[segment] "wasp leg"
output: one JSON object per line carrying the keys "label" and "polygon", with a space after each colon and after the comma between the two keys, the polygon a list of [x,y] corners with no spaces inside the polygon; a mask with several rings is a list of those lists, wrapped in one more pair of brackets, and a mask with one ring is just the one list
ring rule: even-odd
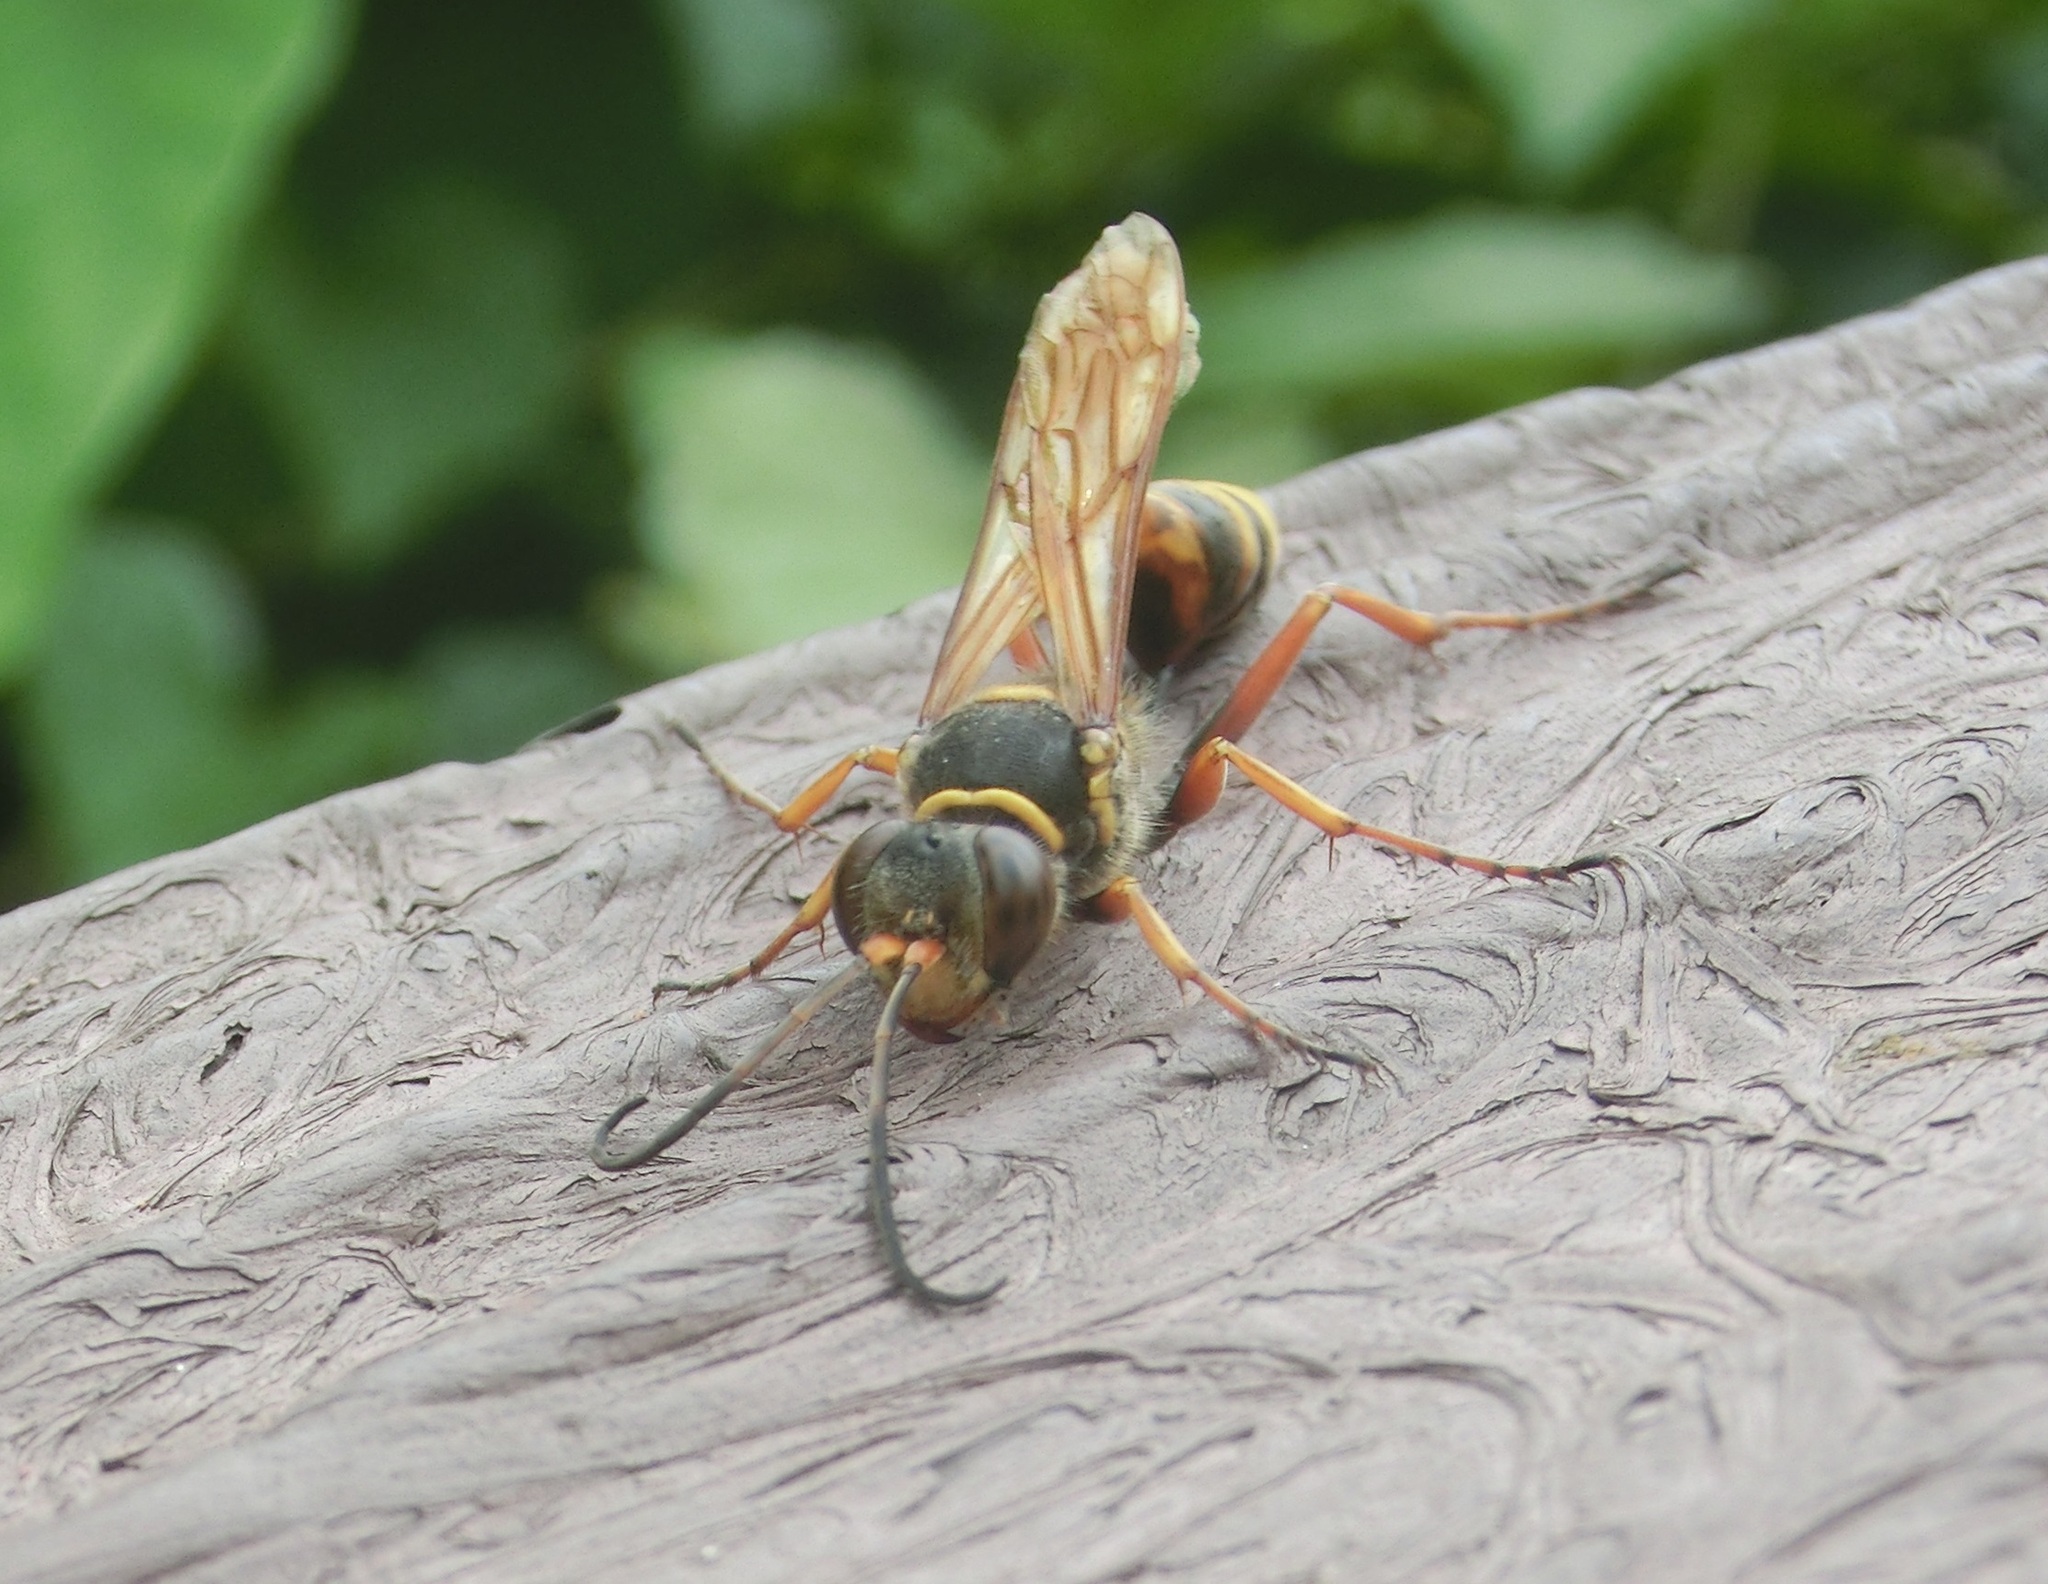
{"label": "wasp leg", "polygon": [[1483,628],[1526,629],[1560,623],[1610,610],[1642,596],[1678,569],[1672,568],[1626,590],[1588,601],[1527,612],[1452,612],[1433,614],[1407,608],[1360,590],[1327,584],[1304,596],[1292,615],[1247,668],[1233,692],[1196,738],[1164,820],[1169,832],[1194,822],[1212,809],[1223,785],[1219,769],[1212,765],[1207,773],[1198,773],[1197,764],[1211,739],[1237,740],[1247,732],[1294,669],[1312,633],[1333,607],[1339,606],[1363,616],[1411,644],[1426,648],[1454,631]]}
{"label": "wasp leg", "polygon": [[1610,863],[1606,855],[1586,855],[1559,865],[1529,865],[1458,853],[1421,839],[1358,822],[1263,761],[1223,738],[1212,738],[1191,757],[1183,787],[1195,782],[1211,805],[1223,784],[1225,766],[1235,766],[1257,787],[1292,812],[1324,832],[1331,840],[1352,835],[1450,867],[1463,868],[1497,878],[1536,880],[1559,879]]}
{"label": "wasp leg", "polygon": [[695,994],[724,988],[747,978],[758,976],[800,936],[822,928],[825,919],[832,909],[837,865],[806,899],[793,919],[764,949],[747,961],[718,975],[699,980],[681,981],[662,980],[655,985],[655,994],[674,991]]}
{"label": "wasp leg", "polygon": [[1258,1034],[1305,1053],[1369,1070],[1378,1066],[1373,1060],[1317,1042],[1263,1016],[1200,967],[1130,875],[1113,881],[1090,902],[1095,916],[1105,922],[1132,922],[1160,963],[1184,986],[1194,986]]}
{"label": "wasp leg", "polygon": [[623,1103],[598,1127],[590,1148],[590,1159],[601,1169],[615,1172],[631,1169],[655,1157],[692,1130],[734,1090],[749,1079],[776,1049],[852,982],[866,972],[866,964],[857,961],[826,981],[801,1000],[765,1039],[709,1087],[683,1115],[648,1142],[621,1152],[611,1150],[612,1136],[619,1123],[646,1104],[649,1096],[641,1095]]}
{"label": "wasp leg", "polygon": [[738,779],[710,750],[690,727],[679,721],[671,723],[675,731],[693,749],[713,775],[735,799],[766,814],[784,832],[794,834],[810,823],[856,768],[867,768],[893,777],[897,772],[898,750],[874,745],[846,755],[796,794],[788,803],[779,806]]}

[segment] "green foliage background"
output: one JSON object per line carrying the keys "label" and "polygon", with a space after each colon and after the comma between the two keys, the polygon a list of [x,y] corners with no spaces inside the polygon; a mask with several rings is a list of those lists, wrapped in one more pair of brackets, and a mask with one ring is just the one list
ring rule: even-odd
{"label": "green foliage background", "polygon": [[1144,207],[1177,232],[1204,332],[1205,377],[1171,428],[1163,468],[1263,484],[1330,457],[1587,380],[1643,380],[1687,360],[1888,304],[1957,274],[2048,245],[2048,5],[2010,0],[582,0],[371,0],[9,0],[0,17],[0,906],[440,757],[490,758],[581,708],[661,675],[886,609],[955,580],[972,537],[996,419],[1030,307],[1107,222]]}

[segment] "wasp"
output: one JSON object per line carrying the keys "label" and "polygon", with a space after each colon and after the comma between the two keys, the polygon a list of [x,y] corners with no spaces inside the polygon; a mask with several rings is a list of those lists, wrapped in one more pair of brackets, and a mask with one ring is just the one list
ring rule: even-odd
{"label": "wasp", "polygon": [[891,1051],[899,1031],[943,1040],[1013,983],[1066,921],[1128,922],[1176,981],[1199,990],[1260,1037],[1361,1066],[1365,1059],[1319,1045],[1259,1013],[1194,961],[1133,873],[1140,860],[1217,803],[1230,769],[1333,840],[1348,837],[1498,878],[1552,880],[1607,862],[1598,856],[1542,867],[1475,857],[1354,820],[1242,746],[1241,739],[1287,678],[1322,618],[1340,606],[1421,647],[1463,628],[1532,628],[1604,610],[1641,591],[1527,613],[1415,611],[1355,588],[1329,584],[1307,593],[1205,725],[1176,751],[1157,708],[1158,681],[1244,617],[1267,587],[1281,548],[1275,515],[1256,491],[1216,482],[1149,481],[1166,416],[1198,371],[1197,334],[1174,241],[1160,222],[1136,213],[1106,230],[1080,265],[1039,303],[1007,402],[981,531],[912,735],[896,749],[876,745],[847,754],[781,805],[743,784],[685,727],[681,735],[732,795],[794,835],[814,820],[857,768],[895,777],[903,809],[852,840],[781,932],[746,963],[711,978],[657,987],[705,993],[761,974],[794,942],[832,920],[852,955],[655,1138],[622,1151],[612,1135],[646,1097],[627,1100],[598,1128],[590,1155],[606,1171],[637,1167],[680,1140],[853,981],[872,977],[886,997],[875,1029],[868,1109],[869,1208],[886,1266],[903,1291],[933,1306],[975,1305],[1003,1282],[964,1292],[937,1287],[911,1267],[893,1209],[887,1114]]}

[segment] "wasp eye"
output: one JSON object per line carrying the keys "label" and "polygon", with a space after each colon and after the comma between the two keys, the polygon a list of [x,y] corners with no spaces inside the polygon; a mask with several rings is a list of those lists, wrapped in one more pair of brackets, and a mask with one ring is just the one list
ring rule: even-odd
{"label": "wasp eye", "polygon": [[880,855],[901,832],[908,828],[908,822],[900,819],[890,819],[877,822],[848,845],[838,863],[833,896],[834,917],[842,938],[851,950],[858,951],[876,926],[870,923],[867,890],[870,876]]}
{"label": "wasp eye", "polygon": [[1058,914],[1058,893],[1051,857],[1036,841],[1006,826],[991,825],[980,828],[975,837],[975,854],[982,885],[983,967],[995,985],[1006,986],[1047,940]]}

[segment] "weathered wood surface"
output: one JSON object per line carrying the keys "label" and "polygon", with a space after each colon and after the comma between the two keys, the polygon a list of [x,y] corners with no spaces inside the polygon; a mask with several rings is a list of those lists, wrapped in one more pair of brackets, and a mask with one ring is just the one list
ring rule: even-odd
{"label": "weathered wood surface", "polygon": [[[1585,392],[1327,468],[1275,492],[1296,540],[1286,590],[1341,572],[1429,606],[1549,603],[1678,552],[1696,567],[1643,606],[1569,630],[1454,639],[1433,660],[1339,617],[1253,743],[1363,816],[1491,853],[1543,860],[1611,848],[1620,868],[1547,888],[1486,883],[1347,847],[1329,870],[1314,834],[1243,789],[1146,872],[1189,944],[1258,1003],[1387,1059],[1387,1084],[1255,1047],[1211,1007],[1183,1002],[1133,936],[1086,927],[1061,938],[1012,999],[1007,1027],[904,1053],[899,1082],[900,1201],[917,1260],[953,1282],[1010,1274],[985,1309],[935,1316],[889,1291],[864,1224],[857,1084],[875,1004],[859,993],[669,1159],[619,1178],[585,1164],[592,1123],[645,1084],[672,1107],[822,970],[808,953],[773,983],[648,1012],[666,951],[699,968],[752,948],[865,816],[859,797],[798,853],[728,802],[668,727],[683,716],[773,788],[910,722],[945,602],[649,691],[612,726],[479,768],[445,766],[331,801],[0,919],[6,1261],[0,1292],[0,1407],[10,1448],[0,1574],[9,1580],[252,1579],[2038,1579],[2048,1568],[2048,578],[2048,263],[1983,275],[1901,312],[1702,368],[1641,393]],[[1177,710],[1191,723],[1254,637],[1192,675]]]}

